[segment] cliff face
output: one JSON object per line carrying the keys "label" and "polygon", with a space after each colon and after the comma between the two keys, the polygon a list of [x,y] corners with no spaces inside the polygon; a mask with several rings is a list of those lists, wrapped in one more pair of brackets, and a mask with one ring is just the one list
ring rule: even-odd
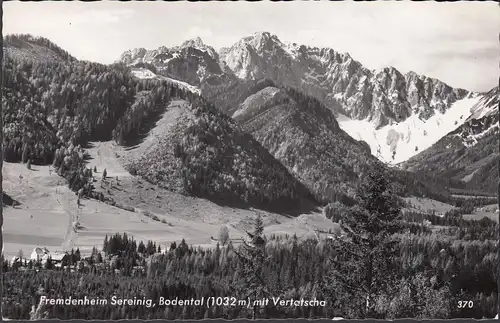
{"label": "cliff face", "polygon": [[377,127],[403,121],[415,114],[426,120],[436,112],[444,112],[456,101],[472,94],[464,89],[455,89],[438,80],[419,75],[411,72],[404,75],[394,68],[390,67],[375,71],[369,70],[346,53],[341,53],[329,48],[320,48],[283,42],[275,36],[263,31],[241,39],[230,47],[221,49],[218,53],[211,47],[206,45],[199,39],[187,41],[180,46],[171,48],[161,47],[155,50],[136,49],[125,52],[119,60],[131,66],[141,62],[153,64],[162,75],[190,83],[197,86],[203,83],[210,85],[219,85],[235,78],[247,80],[271,79],[279,85],[295,88],[306,94],[314,97],[336,113],[341,113],[355,120],[367,119]]}

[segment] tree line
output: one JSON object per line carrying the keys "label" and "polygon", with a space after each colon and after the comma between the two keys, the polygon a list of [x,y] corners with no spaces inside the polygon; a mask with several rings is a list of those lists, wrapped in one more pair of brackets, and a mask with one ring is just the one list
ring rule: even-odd
{"label": "tree line", "polygon": [[[114,295],[122,297],[145,297],[157,300],[160,296],[181,299],[233,296],[240,299],[273,297],[324,300],[328,305],[324,307],[289,307],[255,304],[251,306],[215,306],[209,309],[197,306],[178,307],[172,306],[148,308],[141,306],[78,306],[46,305],[36,308],[36,318],[85,319],[98,319],[165,318],[169,319],[238,318],[317,318],[338,316],[353,318],[426,318],[493,317],[496,312],[496,286],[497,268],[496,241],[491,239],[477,240],[460,239],[452,230],[411,232],[411,223],[405,220],[397,200],[390,190],[384,172],[375,170],[367,175],[358,191],[360,203],[348,208],[338,219],[342,228],[341,234],[330,234],[324,239],[299,239],[295,236],[276,235],[267,237],[263,234],[262,218],[256,216],[254,227],[243,244],[236,246],[230,241],[224,248],[218,244],[214,249],[194,248],[184,241],[161,247],[152,242],[137,242],[125,233],[105,237],[100,253],[95,248],[90,261],[83,267],[75,266],[75,270],[19,270],[6,266],[5,282],[7,287],[5,315],[12,318],[29,318],[32,305],[37,307],[41,295],[54,298],[74,297],[109,298]],[[459,306],[464,301],[472,301],[474,306]]]}

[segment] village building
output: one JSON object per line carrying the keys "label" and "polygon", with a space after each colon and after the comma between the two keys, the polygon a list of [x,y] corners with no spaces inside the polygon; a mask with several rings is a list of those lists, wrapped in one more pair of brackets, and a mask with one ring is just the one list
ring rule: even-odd
{"label": "village building", "polygon": [[50,254],[50,257],[52,262],[56,267],[60,267],[61,266],[69,261],[69,254],[65,252],[63,253],[54,253]]}
{"label": "village building", "polygon": [[30,259],[34,262],[41,262],[42,264],[46,263],[50,258],[53,265],[60,266],[65,262],[69,261],[69,254],[65,252],[50,252],[47,248],[43,247],[36,247],[31,254]]}
{"label": "village building", "polygon": [[46,248],[36,247],[32,252],[30,256],[30,259],[35,262],[42,261],[43,258],[50,253],[48,249]]}

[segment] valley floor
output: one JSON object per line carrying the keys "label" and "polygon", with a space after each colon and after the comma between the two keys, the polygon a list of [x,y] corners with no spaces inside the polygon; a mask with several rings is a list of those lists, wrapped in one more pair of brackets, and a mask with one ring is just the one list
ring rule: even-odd
{"label": "valley floor", "polygon": [[[245,230],[251,230],[254,218],[259,214],[264,218],[265,234],[296,234],[300,237],[315,235],[315,229],[324,232],[339,230],[339,225],[328,220],[321,212],[301,215],[295,218],[253,209],[246,210],[221,206],[203,199],[188,197],[162,189],[129,174],[121,165],[119,161],[120,148],[110,142],[92,143],[92,148],[87,150],[91,157],[88,167],[97,168],[95,187],[124,207],[134,209],[131,211],[94,200],[81,200],[81,206],[77,205],[77,197],[67,186],[65,180],[52,171],[50,166],[33,166],[30,171],[24,164],[4,163],[4,191],[20,203],[19,207],[5,207],[4,238],[4,253],[10,258],[19,254],[20,249],[27,258],[35,247],[47,247],[51,252],[64,251],[79,248],[82,254],[88,254],[94,245],[100,249],[105,236],[119,232],[125,232],[138,240],[153,240],[164,248],[174,241],[179,242],[184,238],[189,245],[209,247],[215,246],[219,230],[224,225],[228,225],[230,238],[236,243],[246,237]],[[105,168],[107,172],[107,177],[101,188],[101,175]]]}

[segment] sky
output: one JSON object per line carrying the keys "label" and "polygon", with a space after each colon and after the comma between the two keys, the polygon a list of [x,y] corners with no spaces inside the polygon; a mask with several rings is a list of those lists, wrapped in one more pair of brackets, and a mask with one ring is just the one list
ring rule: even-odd
{"label": "sky", "polygon": [[104,63],[113,63],[126,50],[139,47],[150,49],[180,45],[185,40],[199,37],[207,44],[217,49],[231,45],[241,38],[260,31],[267,31],[278,36],[281,40],[319,47],[328,47],[340,52],[346,52],[371,70],[392,66],[404,73],[411,70],[443,81],[454,87],[459,87],[475,91],[486,91],[498,85],[499,69],[499,54],[500,10],[494,1],[472,2],[466,1],[450,3],[401,1],[351,2],[304,1],[282,2],[129,2],[104,1],[91,3],[77,2],[10,2],[4,2],[4,34],[27,33],[48,38],[77,58]]}

